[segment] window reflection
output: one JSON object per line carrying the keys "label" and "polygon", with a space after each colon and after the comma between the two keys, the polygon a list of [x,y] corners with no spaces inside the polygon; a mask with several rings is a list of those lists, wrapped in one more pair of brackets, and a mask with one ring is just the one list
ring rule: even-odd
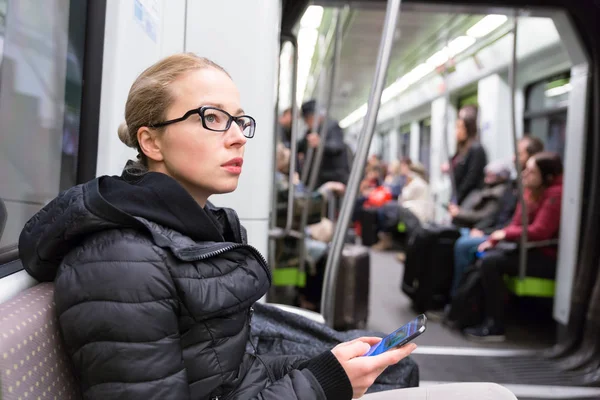
{"label": "window reflection", "polygon": [[[0,249],[15,244],[25,222],[48,201],[57,195],[59,191],[75,184],[79,134],[79,121],[81,105],[81,89],[82,65],[85,34],[86,1],[55,0],[44,1],[43,12],[40,12],[40,3],[36,0],[0,0],[0,61],[0,144],[0,197],[4,205],[6,218],[0,239]],[[0,225],[2,221],[2,208],[0,204]]]}

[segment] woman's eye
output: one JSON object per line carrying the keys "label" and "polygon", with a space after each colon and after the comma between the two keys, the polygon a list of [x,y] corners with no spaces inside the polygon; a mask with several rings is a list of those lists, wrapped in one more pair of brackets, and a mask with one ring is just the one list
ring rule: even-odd
{"label": "woman's eye", "polygon": [[206,122],[210,123],[214,123],[218,121],[218,117],[214,114],[207,114],[209,115],[205,115],[204,119],[205,117]]}

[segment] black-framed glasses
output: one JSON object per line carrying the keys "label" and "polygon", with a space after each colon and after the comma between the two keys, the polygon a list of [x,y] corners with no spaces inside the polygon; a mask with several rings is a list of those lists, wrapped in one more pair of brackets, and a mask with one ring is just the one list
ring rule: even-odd
{"label": "black-framed glasses", "polygon": [[181,117],[151,125],[152,128],[157,128],[166,126],[175,123],[183,121],[195,114],[199,115],[203,126],[205,129],[218,132],[224,132],[230,129],[232,122],[235,122],[239,127],[246,138],[251,138],[254,136],[256,125],[255,119],[247,115],[237,116],[233,116],[224,110],[210,106],[204,106],[199,108],[190,110]]}

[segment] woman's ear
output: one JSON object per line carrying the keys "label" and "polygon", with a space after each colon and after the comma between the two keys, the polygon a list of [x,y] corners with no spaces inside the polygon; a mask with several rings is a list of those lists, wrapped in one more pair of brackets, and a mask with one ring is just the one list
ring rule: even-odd
{"label": "woman's ear", "polygon": [[140,127],[137,132],[137,137],[141,152],[145,154],[148,159],[156,162],[163,161],[164,158],[161,149],[161,144],[157,132],[147,127]]}

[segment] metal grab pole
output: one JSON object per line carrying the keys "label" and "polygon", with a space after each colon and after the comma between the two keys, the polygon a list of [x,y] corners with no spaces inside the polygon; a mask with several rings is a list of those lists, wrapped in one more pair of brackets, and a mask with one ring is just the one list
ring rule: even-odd
{"label": "metal grab pole", "polygon": [[385,21],[382,32],[375,73],[368,102],[368,106],[358,145],[340,212],[338,221],[336,225],[330,251],[325,270],[321,307],[322,313],[327,325],[333,326],[334,319],[336,292],[336,284],[345,236],[358,190],[363,168],[367,158],[368,152],[375,128],[376,120],[387,73],[394,37],[395,29],[400,11],[401,0],[388,0],[387,4]]}
{"label": "metal grab pole", "polygon": [[448,58],[444,64],[444,73],[443,78],[445,93],[444,91],[445,105],[443,123],[444,144],[449,170],[449,177],[450,177],[452,193],[450,197],[458,196],[456,183],[452,161],[452,157],[450,153],[448,134],[448,126],[449,120],[448,109],[450,105],[450,94],[448,84],[448,66],[450,59],[450,51],[449,47],[450,39],[450,31],[456,17],[454,17],[450,23],[446,33],[446,44],[445,46],[448,52]]}
{"label": "metal grab pole", "polygon": [[[315,155],[315,152],[313,148],[307,145],[306,152],[304,156],[303,166],[301,176],[301,182],[306,186],[308,186],[310,178],[308,173],[313,170],[313,159]],[[318,88],[319,89],[316,97],[315,98],[315,115],[320,105],[319,103],[325,89],[325,85],[326,73],[324,74],[322,69],[319,73],[317,80]],[[309,133],[316,132],[318,129],[319,118],[315,117],[312,126],[308,127],[309,129]],[[326,53],[324,45],[320,45],[320,53]],[[338,10],[333,10],[336,12]],[[322,42],[321,37],[320,40]]]}
{"label": "metal grab pole", "polygon": [[523,280],[525,278],[527,261],[527,240],[528,218],[527,205],[524,196],[524,191],[523,187],[521,166],[518,159],[518,152],[516,118],[516,107],[515,103],[516,89],[517,61],[517,45],[518,23],[518,12],[516,9],[515,13],[513,27],[513,38],[512,61],[509,70],[509,77],[511,93],[511,99],[510,103],[511,111],[511,127],[513,138],[513,142],[515,157],[515,165],[517,173],[517,181],[518,191],[521,208],[521,212],[522,226],[519,250],[519,279]]}
{"label": "metal grab pole", "polygon": [[295,190],[294,180],[296,172],[297,157],[298,119],[297,95],[296,97],[297,88],[298,64],[298,46],[297,39],[293,36],[286,36],[286,38],[292,45],[294,50],[293,55],[292,84],[291,94],[292,98],[291,105],[292,120],[290,144],[290,163],[288,179],[288,197],[286,223],[285,228],[284,235],[288,235],[292,228]]}
{"label": "metal grab pole", "polygon": [[[300,269],[304,268],[305,253],[306,249],[304,244],[305,230],[307,225],[309,212],[312,202],[312,193],[314,192],[318,177],[324,153],[328,133],[327,130],[327,123],[332,101],[335,84],[337,65],[339,59],[341,44],[341,14],[339,9],[334,9],[334,18],[336,26],[334,44],[334,51],[328,85],[327,96],[325,106],[324,118],[319,130],[320,141],[316,151],[313,152],[314,156],[314,162],[310,169],[310,174],[307,186],[304,193],[304,206],[301,218],[300,233],[301,238],[299,259]],[[317,125],[320,117],[318,109],[315,109],[315,120]]]}

